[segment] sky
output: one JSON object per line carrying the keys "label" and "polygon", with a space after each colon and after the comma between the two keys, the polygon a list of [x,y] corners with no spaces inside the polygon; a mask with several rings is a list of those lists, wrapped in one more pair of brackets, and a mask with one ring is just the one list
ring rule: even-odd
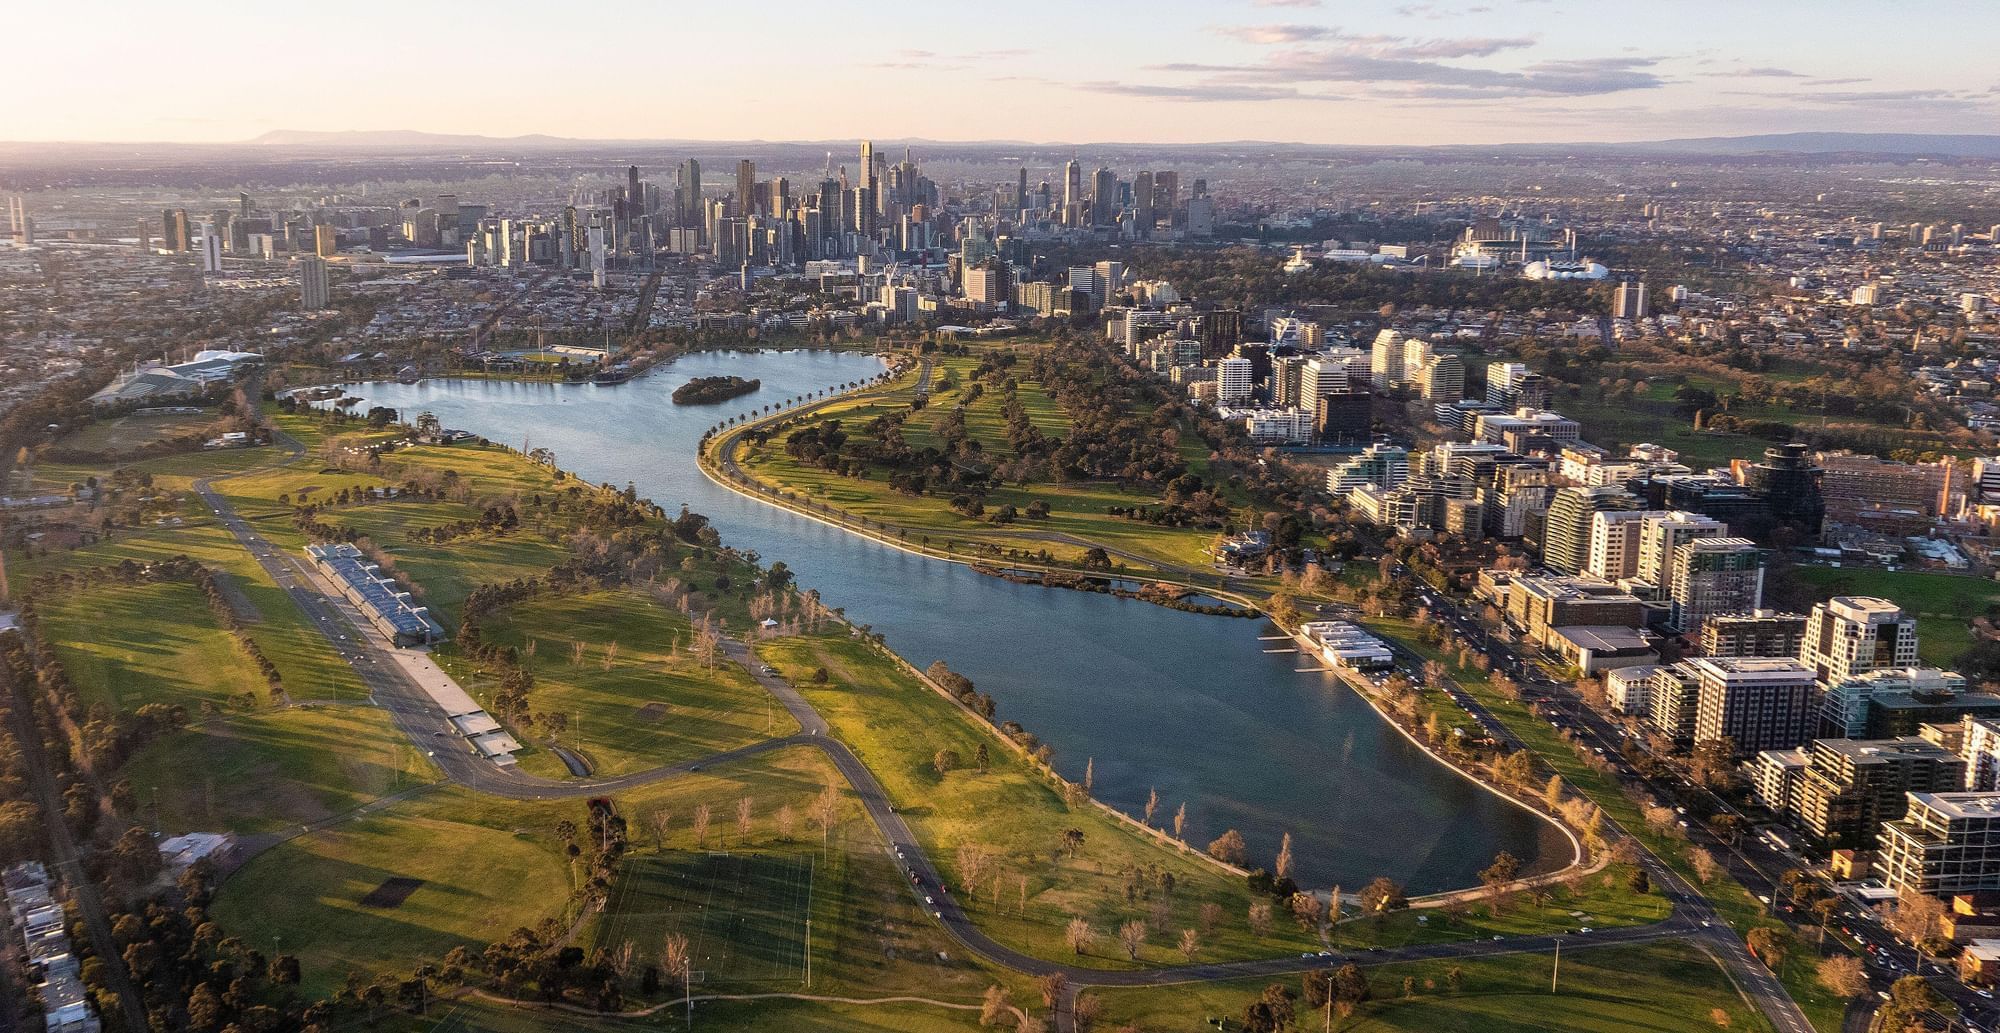
{"label": "sky", "polygon": [[1812,130],[1984,132],[2000,128],[2000,73],[1990,58],[2000,34],[2000,2],[1808,0],[1249,0],[852,2],[643,0],[344,0],[334,4],[234,0],[25,0],[7,15],[10,45],[0,67],[0,140],[232,142],[277,129],[375,130],[638,139],[811,140],[850,138],[1178,143],[1243,140],[1365,145],[1609,141]]}

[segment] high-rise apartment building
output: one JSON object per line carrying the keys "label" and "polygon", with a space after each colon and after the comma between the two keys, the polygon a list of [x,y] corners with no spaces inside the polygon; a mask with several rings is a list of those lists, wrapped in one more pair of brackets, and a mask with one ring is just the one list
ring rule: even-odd
{"label": "high-rise apartment building", "polygon": [[1796,823],[1830,849],[1874,849],[1883,823],[1901,820],[1908,811],[1908,793],[1958,792],[1965,778],[1966,762],[1960,755],[1916,736],[1881,740],[1819,739],[1806,746],[1808,762],[1797,787]]}
{"label": "high-rise apartment building", "polygon": [[1613,319],[1634,320],[1642,318],[1648,314],[1647,286],[1635,276],[1629,274],[1620,277],[1614,289],[1611,314]]}
{"label": "high-rise apartment building", "polygon": [[1589,557],[1591,520],[1596,513],[1640,509],[1640,500],[1625,489],[1607,486],[1591,488],[1568,486],[1557,489],[1548,511],[1543,541],[1543,563],[1550,569],[1565,574],[1578,574],[1584,570]]}
{"label": "high-rise apartment building", "polygon": [[1908,808],[1902,819],[1881,825],[1877,871],[1888,890],[1942,896],[2000,890],[2000,793],[1976,792],[1913,792],[1907,795]]}
{"label": "high-rise apartment building", "polygon": [[222,271],[222,258],[223,252],[221,231],[214,222],[202,223],[201,235],[202,270],[206,273],[218,273]]}
{"label": "high-rise apartment building", "polygon": [[1744,477],[1746,485],[1762,494],[1772,514],[1781,520],[1798,525],[1809,534],[1818,534],[1825,514],[1825,506],[1821,491],[1822,471],[1811,459],[1805,444],[1791,443],[1766,449],[1763,462],[1749,466]]}
{"label": "high-rise apartment building", "polygon": [[318,256],[304,256],[299,259],[299,270],[301,289],[301,309],[308,311],[319,311],[329,307],[329,288],[327,262]]}
{"label": "high-rise apartment building", "polygon": [[318,257],[325,258],[333,257],[338,251],[338,232],[336,228],[329,224],[322,223],[314,226],[314,235],[315,253]]}
{"label": "high-rise apartment building", "polygon": [[1728,535],[1728,526],[1723,521],[1698,514],[1681,511],[1649,512],[1638,530],[1639,537],[1635,576],[1663,593],[1668,590],[1676,551],[1683,545],[1700,538],[1718,538]]}
{"label": "high-rise apartment building", "polygon": [[1699,637],[1704,621],[1715,615],[1753,612],[1761,607],[1766,554],[1747,538],[1698,538],[1677,547],[1665,594],[1670,603],[1669,625],[1686,636]]}
{"label": "high-rise apartment building", "polygon": [[1254,382],[1254,364],[1252,359],[1245,357],[1228,357],[1218,361],[1218,401],[1224,405],[1245,403],[1251,398]]}
{"label": "high-rise apartment building", "polygon": [[1818,720],[1812,671],[1790,658],[1701,658],[1681,662],[1695,682],[1697,700],[1693,740],[1698,743],[1729,739],[1740,756],[1764,750],[1794,748],[1811,739]]}
{"label": "high-rise apartment building", "polygon": [[1914,667],[1917,662],[1918,637],[1915,617],[1907,616],[1898,605],[1886,599],[1856,596],[1840,596],[1814,606],[1809,615],[1800,660],[1823,681],[1833,685],[1872,670]]}

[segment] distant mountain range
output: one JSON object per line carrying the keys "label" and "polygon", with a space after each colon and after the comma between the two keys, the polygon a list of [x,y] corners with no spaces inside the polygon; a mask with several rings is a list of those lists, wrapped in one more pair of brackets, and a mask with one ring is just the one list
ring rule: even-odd
{"label": "distant mountain range", "polygon": [[[1762,154],[1836,154],[1905,157],[2000,158],[2000,134],[1843,133],[1835,131],[1690,138],[1615,143],[1585,142],[1561,144],[1478,145],[1473,149],[1540,152],[1563,151],[1676,153],[1738,156]],[[724,141],[571,138],[537,134],[510,137],[433,133],[412,130],[326,131],[279,129],[243,143],[257,148],[368,150],[537,151],[687,144],[715,145]],[[1314,145],[1255,141],[1230,141],[1203,145],[1157,145],[1123,144],[1119,146],[1155,146],[1162,150],[1257,146],[1296,151],[1459,150],[1459,146],[1423,147]],[[1024,141],[942,141],[899,139],[877,141],[878,145],[926,144],[960,147],[1020,147]],[[852,140],[782,142],[786,145],[848,147]]]}

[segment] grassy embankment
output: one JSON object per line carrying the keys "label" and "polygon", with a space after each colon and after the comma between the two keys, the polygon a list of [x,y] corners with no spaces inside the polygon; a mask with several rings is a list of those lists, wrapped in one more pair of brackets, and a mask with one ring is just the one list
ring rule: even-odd
{"label": "grassy embankment", "polygon": [[[1057,534],[1141,557],[1141,562],[1114,556],[1114,562],[1140,573],[1161,567],[1207,567],[1209,560],[1204,551],[1214,532],[1161,526],[1109,516],[1106,507],[1160,506],[1160,494],[1110,482],[1036,482],[1026,485],[1000,484],[983,499],[987,515],[1009,504],[1024,514],[1031,501],[1050,505],[1050,517],[1039,520],[1023,517],[1009,526],[959,514],[950,508],[951,492],[912,497],[889,488],[887,470],[874,469],[866,480],[845,476],[802,463],[785,452],[785,438],[799,427],[787,427],[761,446],[736,438],[734,446],[743,471],[757,481],[902,533],[912,541],[928,537],[933,545],[962,548],[971,543],[1034,553],[1046,548],[1057,562],[1075,564],[1089,547],[1051,537]],[[935,443],[931,425],[945,413],[964,404],[968,436],[980,443],[989,462],[1003,462],[1014,456],[1006,440],[1003,392],[988,385],[976,400],[966,401],[977,359],[950,356],[935,360],[934,383],[955,385],[933,393],[925,408],[911,415],[903,432],[912,449]],[[916,383],[914,372],[890,384],[842,398],[813,413],[801,426],[837,419],[851,436],[876,416],[907,410]],[[1017,394],[1032,423],[1046,435],[1062,438],[1070,432],[1069,417],[1040,384],[1026,378],[1024,365],[1009,372],[1019,379]],[[1181,448],[1195,472],[1205,469],[1207,453],[1190,429]]]}
{"label": "grassy embankment", "polygon": [[[1372,995],[1348,1017],[1332,1014],[1331,1028],[1348,1033],[1594,1033],[1607,1030],[1678,1031],[1697,1029],[1770,1030],[1770,1024],[1739,997],[1724,971],[1693,947],[1677,942],[1564,951],[1557,991],[1549,989],[1554,960],[1550,955],[1516,955],[1461,962],[1433,960],[1366,968]],[[1159,989],[1097,991],[1104,1003],[1103,1026],[1129,1025],[1157,1033],[1192,1033],[1213,1029],[1208,1017],[1227,1017],[1235,1028],[1247,1005],[1274,981],[1300,992],[1301,978],[1236,980]],[[1300,996],[1298,1029],[1319,1030],[1326,1018],[1308,1010]],[[1451,990],[1450,973],[1457,968],[1463,989]],[[1414,979],[1413,993],[1405,996],[1404,979]]]}
{"label": "grassy embankment", "polygon": [[[1176,948],[1182,929],[1199,928],[1202,904],[1214,903],[1222,918],[1202,939],[1201,960],[1271,956],[1317,947],[1318,940],[1281,915],[1271,936],[1256,937],[1246,922],[1253,897],[1243,880],[1128,827],[1091,804],[1072,807],[1031,762],[995,740],[966,714],[869,646],[846,637],[799,637],[760,642],[758,653],[803,688],[843,741],[869,764],[975,921],[996,939],[1025,952],[1107,969],[1134,967],[1115,935],[1125,922],[1143,920],[1150,928],[1138,962],[1166,965],[1185,961]],[[959,851],[961,844],[993,855],[976,886],[966,887]],[[1064,929],[1077,916],[1092,924],[1096,944],[1077,956],[1064,941]],[[1084,833],[1074,857],[1063,849],[1063,833],[1073,828]],[[946,749],[958,757],[958,765],[940,774],[933,760]],[[987,743],[990,769],[981,773],[974,761],[981,743]],[[1160,889],[1159,873],[1174,875],[1172,893]],[[815,684],[812,673],[824,667],[827,683]]]}

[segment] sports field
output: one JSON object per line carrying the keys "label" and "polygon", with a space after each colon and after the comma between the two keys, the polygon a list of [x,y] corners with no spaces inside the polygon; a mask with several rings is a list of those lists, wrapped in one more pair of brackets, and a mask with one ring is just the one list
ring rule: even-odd
{"label": "sports field", "polygon": [[813,851],[774,853],[679,852],[631,857],[616,881],[613,899],[597,929],[596,946],[611,948],[630,939],[642,955],[655,955],[667,934],[678,933],[687,936],[697,989],[750,984],[802,986],[805,973],[805,923],[811,903],[816,861]]}

